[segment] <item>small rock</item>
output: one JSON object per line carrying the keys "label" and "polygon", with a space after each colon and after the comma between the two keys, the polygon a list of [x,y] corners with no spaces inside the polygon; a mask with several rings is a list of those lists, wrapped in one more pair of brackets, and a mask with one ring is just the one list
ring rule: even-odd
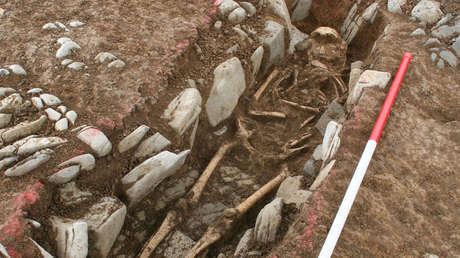
{"label": "small rock", "polygon": [[188,88],[183,91],[169,104],[167,109],[163,112],[162,118],[169,120],[169,124],[180,136],[184,133],[199,116],[201,112],[201,107],[202,99],[199,91],[195,88]]}
{"label": "small rock", "polygon": [[72,42],[72,40],[70,38],[66,37],[62,37],[58,39],[57,42],[61,45],[62,45],[67,42]]}
{"label": "small rock", "polygon": [[330,121],[335,121],[339,123],[343,123],[345,121],[346,117],[345,110],[341,104],[340,104],[335,100],[330,103],[327,109],[321,116],[317,123],[316,122],[315,127],[323,136],[324,134],[327,126]]}
{"label": "small rock", "polygon": [[385,88],[391,78],[391,74],[387,72],[383,72],[371,70],[367,70],[362,73],[358,82],[353,88],[353,90],[348,97],[346,105],[350,111],[351,106],[358,103],[364,88],[369,87],[376,87]]}
{"label": "small rock", "polygon": [[70,59],[64,59],[61,63],[62,66],[66,66],[74,61]]}
{"label": "small rock", "polygon": [[63,187],[58,189],[60,201],[66,206],[78,205],[79,204],[88,200],[92,195],[92,193],[88,192],[82,191],[78,188],[75,182],[69,182],[71,183],[64,184]]}
{"label": "small rock", "polygon": [[40,118],[32,122],[23,122],[9,129],[1,134],[1,139],[2,137],[4,143],[5,141],[6,143],[14,141],[24,137],[30,135],[39,131],[47,120],[47,116],[43,114]]}
{"label": "small rock", "polygon": [[310,159],[305,164],[303,168],[303,172],[304,176],[311,177],[315,177],[317,173],[316,174],[317,169],[315,163],[315,161]]}
{"label": "small rock", "polygon": [[[3,18],[5,16],[5,12],[7,12],[2,8],[0,8],[0,18]],[[1,247],[1,243],[0,245]]]}
{"label": "small rock", "polygon": [[192,79],[188,79],[186,80],[189,86],[189,87],[194,88],[198,87],[196,86],[196,82]]}
{"label": "small rock", "polygon": [[226,1],[222,1],[217,8],[219,14],[223,17],[227,16],[229,14],[234,10],[240,7],[239,4],[232,0],[224,0]]}
{"label": "small rock", "polygon": [[166,178],[174,174],[184,163],[190,151],[186,150],[178,154],[175,154],[168,151],[164,151],[145,161],[136,167],[121,179],[122,184],[126,187],[125,192],[131,205],[136,204],[152,191]]}
{"label": "small rock", "polygon": [[228,19],[232,24],[238,24],[242,22],[246,19],[247,15],[247,14],[246,10],[240,7],[238,7],[229,14]]}
{"label": "small rock", "polygon": [[93,155],[89,154],[84,154],[77,156],[66,161],[58,165],[58,167],[62,167],[75,164],[79,165],[81,170],[85,171],[89,171],[95,168],[96,162],[96,161]]}
{"label": "small rock", "polygon": [[281,198],[285,204],[295,204],[298,209],[308,200],[312,193],[309,191],[302,189],[302,176],[296,176],[294,177],[287,177],[281,184],[275,196]]}
{"label": "small rock", "polygon": [[83,129],[82,129],[77,136],[77,138],[84,142],[86,144],[95,152],[98,157],[102,157],[108,155],[110,152],[112,148],[112,144],[111,143],[104,133],[98,129],[94,127],[87,127]]}
{"label": "small rock", "polygon": [[439,256],[434,254],[426,253],[423,255],[423,258],[439,258]]}
{"label": "small rock", "polygon": [[23,160],[14,166],[6,170],[5,173],[6,176],[21,176],[26,174],[34,170],[46,162],[50,159],[50,155],[54,152],[50,149],[46,149],[41,151],[37,152],[33,155]]}
{"label": "small rock", "polygon": [[314,160],[321,160],[322,156],[322,144],[319,144],[315,149],[312,156]]}
{"label": "small rock", "polygon": [[447,50],[444,50],[439,53],[440,57],[446,61],[451,67],[456,67],[457,65],[457,57],[451,52]]}
{"label": "small rock", "polygon": [[328,175],[330,171],[334,165],[336,160],[332,160],[329,164],[324,167],[320,172],[313,183],[310,187],[309,191],[314,191],[320,186],[323,181]]}
{"label": "small rock", "polygon": [[221,136],[226,133],[228,129],[227,126],[223,126],[223,127],[213,133],[217,136]]}
{"label": "small rock", "polygon": [[443,60],[441,59],[439,59],[437,65],[438,68],[440,69],[444,69],[445,68],[445,64]]}
{"label": "small rock", "polygon": [[76,112],[72,110],[70,111],[68,111],[65,116],[66,116],[67,119],[74,125],[78,116]]}
{"label": "small rock", "polygon": [[388,11],[395,13],[402,14],[402,11],[401,6],[405,5],[407,0],[388,0],[387,7]]}
{"label": "small rock", "polygon": [[292,11],[292,15],[291,17],[293,22],[299,21],[303,20],[309,16],[309,12],[312,4],[312,0],[298,0],[293,10]]}
{"label": "small rock", "polygon": [[412,16],[418,19],[423,22],[425,22],[428,24],[433,24],[437,22],[442,16],[443,14],[440,8],[440,3],[435,1],[429,0],[422,0],[412,9],[411,16]]}
{"label": "small rock", "polygon": [[79,27],[84,25],[86,23],[81,22],[77,20],[78,21],[72,21],[68,24],[72,27]]}
{"label": "small rock", "polygon": [[97,203],[91,206],[87,214],[86,213],[82,219],[88,224],[88,231],[91,241],[89,257],[100,257],[104,258],[107,257],[115,241],[119,234],[124,223],[127,212],[127,209],[125,205],[117,199],[110,197],[104,197]]}
{"label": "small rock", "polygon": [[238,50],[239,46],[240,45],[236,44],[226,50],[224,53],[227,54],[232,54],[236,52]]}
{"label": "small rock", "polygon": [[10,122],[12,117],[12,114],[0,114],[0,128],[3,128],[9,125]]}
{"label": "small rock", "polygon": [[86,222],[80,221],[75,221],[54,216],[50,220],[54,231],[56,234],[57,257],[74,258],[83,258],[87,257],[88,251],[88,226]]}
{"label": "small rock", "polygon": [[45,24],[42,28],[44,30],[56,30],[59,28],[53,23],[49,23]]}
{"label": "small rock", "polygon": [[159,133],[157,133],[142,142],[141,143],[137,149],[134,156],[137,158],[142,158],[161,151],[172,143],[169,140]]}
{"label": "small rock", "polygon": [[74,62],[67,66],[69,69],[76,70],[80,70],[87,67],[86,66],[84,63],[80,62]]}
{"label": "small rock", "polygon": [[141,125],[135,130],[130,134],[127,136],[119,143],[118,148],[119,152],[121,153],[125,152],[134,147],[141,141],[150,128],[149,127],[145,125]]}
{"label": "small rock", "polygon": [[28,219],[29,224],[34,228],[36,229],[40,229],[42,225],[38,222],[34,220],[30,219]]}
{"label": "small rock", "polygon": [[433,61],[434,63],[437,57],[437,54],[436,53],[432,53],[431,56],[432,63]]}
{"label": "small rock", "polygon": [[246,231],[241,238],[236,248],[234,255],[235,258],[243,258],[248,257],[247,254],[251,245],[251,242],[253,238],[253,235],[254,229],[253,228],[246,230]]}
{"label": "small rock", "polygon": [[42,90],[44,89],[38,88],[34,88],[29,90],[28,89],[27,94],[38,94],[44,91]]}
{"label": "small rock", "polygon": [[10,72],[8,70],[4,69],[0,69],[0,76],[6,76],[10,74]]}
{"label": "small rock", "polygon": [[216,21],[214,25],[214,29],[218,31],[220,31],[222,27],[222,21]]}
{"label": "small rock", "polygon": [[259,71],[262,61],[264,53],[264,49],[263,46],[259,46],[254,52],[252,56],[251,57],[252,69],[252,73],[255,79]]}
{"label": "small rock", "polygon": [[428,46],[439,45],[442,43],[438,40],[440,39],[435,38],[431,38],[427,40],[424,44],[424,46]]}
{"label": "small rock", "polygon": [[123,69],[121,68],[125,67],[125,63],[123,61],[119,60],[115,60],[108,64],[108,68],[112,68]]}
{"label": "small rock", "polygon": [[117,59],[117,57],[111,53],[107,52],[102,52],[97,55],[96,54],[95,61],[96,59],[99,63],[103,63],[112,61],[116,59]]}
{"label": "small rock", "polygon": [[48,119],[50,119],[52,121],[57,121],[61,118],[62,114],[51,108],[47,108],[46,110],[45,108],[46,115],[47,113]]}
{"label": "small rock", "polygon": [[266,34],[261,37],[260,39],[263,43],[268,55],[267,61],[264,65],[265,71],[272,67],[275,64],[279,62],[284,58],[285,54],[285,38],[284,34],[285,30],[282,25],[273,21],[267,21],[265,24],[265,28],[264,30]]}
{"label": "small rock", "polygon": [[74,42],[70,40],[71,41],[67,41],[61,45],[61,46],[56,53],[56,58],[60,59],[61,58],[71,55],[73,50],[77,49],[81,49],[81,47],[77,44]]}
{"label": "small rock", "polygon": [[62,105],[57,107],[58,111],[62,113],[63,114],[65,114],[67,111],[67,107]]}
{"label": "small rock", "polygon": [[0,170],[4,170],[3,169],[18,161],[18,157],[14,156],[15,157],[9,157],[5,158],[0,161]]}
{"label": "small rock", "polygon": [[32,242],[39,250],[42,257],[43,258],[53,258],[53,256],[42,247],[36,242],[33,239],[29,238]]}
{"label": "small rock", "polygon": [[67,140],[63,138],[57,137],[39,137],[35,138],[36,137],[26,140],[17,150],[17,154],[20,155],[27,155],[46,148],[50,148],[58,146],[68,142],[67,141]]}
{"label": "small rock", "polygon": [[9,68],[12,72],[18,75],[27,75],[27,73],[23,67],[17,64],[12,64],[14,65],[10,65]]}
{"label": "small rock", "polygon": [[214,127],[222,121],[228,118],[232,113],[238,102],[239,98],[243,93],[246,88],[245,74],[239,58],[234,57],[218,65],[214,71],[214,82],[206,105],[206,109],[209,122]]}
{"label": "small rock", "polygon": [[248,15],[248,17],[250,17],[256,14],[256,9],[253,4],[252,4],[248,2],[241,2],[239,3],[242,8],[244,8]]}
{"label": "small rock", "polygon": [[46,105],[50,106],[54,106],[58,105],[62,103],[60,99],[57,97],[53,95],[49,94],[41,94],[40,97],[44,102]]}
{"label": "small rock", "polygon": [[56,122],[55,126],[55,130],[58,131],[63,131],[67,130],[69,125],[68,120],[67,118],[64,118],[60,119],[60,120]]}
{"label": "small rock", "polygon": [[254,240],[262,243],[266,244],[275,240],[278,229],[281,223],[281,213],[283,205],[283,198],[276,198],[264,207],[257,216],[256,223],[254,230]]}
{"label": "small rock", "polygon": [[410,34],[412,36],[422,36],[426,35],[425,31],[423,29],[419,28],[417,29]]}
{"label": "small rock", "polygon": [[55,184],[62,184],[67,183],[71,181],[77,177],[80,171],[80,167],[79,165],[75,165],[63,169],[52,175],[48,178],[48,181]]}

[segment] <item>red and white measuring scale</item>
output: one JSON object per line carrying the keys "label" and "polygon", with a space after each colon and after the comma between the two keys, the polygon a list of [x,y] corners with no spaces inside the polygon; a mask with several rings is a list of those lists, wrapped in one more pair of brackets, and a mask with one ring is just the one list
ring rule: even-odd
{"label": "red and white measuring scale", "polygon": [[373,155],[377,144],[388,118],[392,107],[407,69],[412,57],[411,53],[404,53],[403,58],[392,84],[381,110],[370,137],[365,147],[343,199],[320,253],[318,257],[321,258],[329,258],[332,254],[354,201]]}

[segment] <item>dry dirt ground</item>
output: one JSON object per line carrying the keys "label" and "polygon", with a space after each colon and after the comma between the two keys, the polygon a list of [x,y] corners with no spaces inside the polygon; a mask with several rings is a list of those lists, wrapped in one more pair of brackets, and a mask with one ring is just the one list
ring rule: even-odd
{"label": "dry dirt ground", "polygon": [[[166,136],[173,144],[167,149],[177,152],[188,147],[188,138],[176,136],[161,116],[168,104],[179,92],[188,87],[186,79],[205,80],[199,87],[204,101],[209,96],[215,66],[233,56],[246,60],[258,46],[245,44],[235,54],[222,54],[226,49],[241,41],[225,22],[220,33],[207,27],[217,21],[215,16],[207,16],[214,5],[211,1],[114,1],[0,1],[0,7],[6,10],[6,16],[0,22],[0,65],[19,63],[30,73],[26,78],[15,76],[0,79],[1,86],[14,88],[22,92],[35,87],[40,87],[58,96],[79,114],[79,124],[94,124],[100,127],[115,146],[125,136],[143,123]],[[347,65],[356,60],[363,60],[367,68],[395,73],[403,52],[410,52],[414,55],[393,111],[335,252],[335,257],[420,257],[429,252],[444,257],[460,256],[459,212],[460,180],[458,176],[460,155],[460,92],[458,67],[439,70],[431,63],[429,53],[423,46],[424,41],[407,36],[418,27],[406,17],[385,12],[386,1],[380,1],[381,8],[375,24],[362,31],[348,48]],[[232,117],[214,129],[208,124],[206,114],[202,112],[195,145],[185,168],[163,183],[168,186],[191,171],[202,171],[222,143],[234,137],[236,117],[244,117],[248,128],[256,132],[250,142],[260,153],[278,155],[285,143],[309,132],[314,135],[307,141],[309,148],[285,162],[250,155],[245,148],[238,147],[225,157],[220,166],[235,167],[247,174],[252,184],[248,186],[232,185],[231,191],[220,191],[226,184],[218,174],[212,178],[202,198],[201,205],[217,204],[231,208],[279,173],[281,163],[287,163],[292,175],[301,175],[304,164],[322,137],[312,126],[319,116],[306,128],[298,128],[313,113],[282,105],[272,91],[268,93],[257,103],[252,102],[252,96],[269,72],[251,80]],[[282,225],[275,244],[259,247],[261,257],[315,257],[319,251],[385,96],[386,90],[371,89],[366,91],[344,125],[336,165],[323,185],[300,211],[289,206],[284,209]],[[43,231],[18,232],[32,237],[53,254],[56,249],[48,219],[52,215],[78,219],[91,203],[103,196],[115,196],[124,200],[119,188],[119,179],[141,162],[131,158],[132,152],[121,154],[116,152],[105,158],[98,159],[96,170],[79,176],[77,183],[81,189],[90,191],[95,195],[80,207],[63,207],[55,196],[56,188],[43,180],[53,173],[57,164],[88,148],[68,133],[58,134],[73,140],[59,150],[60,155],[32,174],[18,179],[0,175],[0,206],[5,212],[0,215],[0,225],[20,205],[32,203],[40,192],[40,203],[26,210],[25,217],[34,219],[44,225]],[[126,239],[117,241],[111,256],[136,254],[158,227],[168,207],[158,212],[155,206],[162,194],[154,191],[144,202],[129,211],[122,233]],[[317,79],[305,54],[297,53],[277,67],[285,73],[300,70],[299,81],[309,78],[311,82],[281,96],[286,98],[317,107],[323,111],[336,96],[332,82]],[[309,18],[294,25],[308,34],[320,25],[339,29],[353,1],[315,1]],[[208,257],[216,257],[222,252],[230,258],[242,234],[254,224],[259,210],[274,197],[270,194],[250,211],[224,241],[220,241],[209,250]],[[83,47],[70,58],[84,62],[89,68],[84,71],[71,71],[62,67],[54,55],[58,46],[55,40],[66,35]],[[121,70],[111,70],[95,61],[94,57],[101,51],[112,52],[127,65]],[[41,28],[45,23],[59,21],[66,23],[78,19],[86,24],[69,32],[44,32]],[[248,117],[248,110],[280,111],[287,114],[287,120]],[[178,228],[196,241],[205,232],[207,224],[191,227],[186,222]],[[258,14],[245,22],[259,33],[263,30],[261,23],[269,14],[258,7]],[[441,1],[446,12],[460,12],[460,3]],[[324,103],[304,91],[311,92],[322,91],[328,97]],[[16,123],[39,115],[30,112],[14,118]],[[213,133],[224,126],[229,129],[220,137]],[[28,244],[19,241],[12,247],[27,249]],[[283,89],[289,87],[292,82],[291,77],[279,86]],[[251,78],[249,64],[243,64],[247,78]],[[140,221],[136,215],[143,211],[148,220]],[[314,180],[306,176],[304,183],[306,189]],[[348,82],[348,68],[339,75]],[[416,4],[409,0],[405,12]],[[197,54],[195,43],[199,45],[203,54]],[[22,257],[34,257],[31,250]],[[372,2],[363,1],[362,9]],[[44,135],[53,134],[48,127]],[[34,184],[38,179],[44,186]]]}

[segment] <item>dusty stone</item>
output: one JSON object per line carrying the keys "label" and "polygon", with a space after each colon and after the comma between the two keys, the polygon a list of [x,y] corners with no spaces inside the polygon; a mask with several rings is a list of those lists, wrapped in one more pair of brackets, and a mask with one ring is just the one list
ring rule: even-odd
{"label": "dusty stone", "polygon": [[49,23],[45,24],[42,28],[42,30],[56,30],[59,28],[53,23]]}
{"label": "dusty stone", "polygon": [[102,157],[108,155],[110,152],[112,148],[112,144],[102,131],[94,127],[87,127],[80,131],[80,132],[77,136],[78,138],[86,144],[95,152],[98,157]]}
{"label": "dusty stone", "polygon": [[255,79],[259,71],[262,61],[264,53],[264,49],[263,46],[259,46],[254,52],[252,56],[251,57],[252,69],[252,73]]}
{"label": "dusty stone", "polygon": [[220,29],[221,31],[222,25],[222,21],[216,21],[214,25],[214,29],[219,31]]}
{"label": "dusty stone", "polygon": [[439,58],[437,65],[438,68],[441,69],[445,68],[445,65],[444,60],[440,59]]}
{"label": "dusty stone", "polygon": [[214,82],[208,100],[206,104],[206,108],[208,119],[211,125],[215,127],[222,121],[228,118],[232,113],[238,102],[239,98],[243,93],[246,88],[246,82],[243,68],[239,59],[234,57],[222,63],[214,69]]}
{"label": "dusty stone", "polygon": [[18,161],[18,157],[16,156],[12,157],[7,157],[1,160],[0,161],[0,170],[4,170],[3,169]]}
{"label": "dusty stone", "polygon": [[305,164],[303,168],[303,174],[304,176],[315,177],[317,173],[316,174],[317,169],[316,168],[315,161],[310,159]]}
{"label": "dusty stone", "polygon": [[246,19],[247,15],[247,14],[246,10],[240,7],[238,7],[229,14],[228,19],[232,24],[238,24],[242,22]]}
{"label": "dusty stone", "polygon": [[431,38],[427,40],[424,44],[424,46],[428,46],[439,45],[442,43],[438,40],[440,39],[435,38]]}
{"label": "dusty stone", "polygon": [[164,151],[145,161],[136,167],[121,179],[122,184],[126,186],[125,192],[131,205],[136,204],[152,191],[166,178],[172,175],[180,169],[184,163],[190,151],[186,150],[178,154],[172,153],[168,151]]}
{"label": "dusty stone", "polygon": [[220,3],[217,9],[219,14],[224,17],[231,13],[234,10],[240,7],[239,4],[232,0],[225,0]]}
{"label": "dusty stone", "polygon": [[253,228],[246,230],[246,231],[241,238],[236,248],[234,255],[235,258],[243,258],[248,257],[247,254],[251,245],[251,242],[253,238],[253,235],[254,229]]}
{"label": "dusty stone", "polygon": [[291,26],[290,40],[289,47],[289,54],[293,54],[296,49],[296,45],[308,39],[308,35],[305,33],[304,33],[298,29],[294,26]]}
{"label": "dusty stone", "polygon": [[43,114],[40,118],[32,122],[23,122],[9,129],[1,134],[1,138],[2,138],[4,142],[11,142],[24,137],[30,135],[39,131],[47,120],[47,116]]}
{"label": "dusty stone", "polygon": [[152,154],[157,153],[161,151],[165,148],[169,146],[171,143],[169,140],[159,133],[157,132],[152,136],[141,142],[134,155],[136,158],[140,158],[148,156]]}
{"label": "dusty stone", "polygon": [[10,65],[9,68],[14,74],[21,75],[27,75],[27,73],[23,67],[17,64],[12,64],[14,65]]}
{"label": "dusty stone", "polygon": [[45,150],[40,151],[16,164],[16,165],[6,170],[5,173],[6,176],[21,176],[26,174],[37,168],[41,165],[48,161],[50,159],[50,155],[54,152],[53,151],[49,149],[45,149]]}
{"label": "dusty stone", "polygon": [[119,60],[115,60],[108,64],[108,68],[112,68],[123,69],[121,68],[125,67],[125,63],[123,61]]}
{"label": "dusty stone", "polygon": [[77,177],[80,171],[80,167],[79,165],[75,165],[62,169],[48,178],[48,181],[55,184],[62,184],[67,183],[71,181]]}
{"label": "dusty stone", "polygon": [[67,107],[62,105],[57,107],[58,111],[62,113],[63,114],[65,114],[67,111]]}
{"label": "dusty stone", "polygon": [[76,70],[80,70],[87,67],[86,66],[84,63],[80,62],[74,62],[67,66],[69,69]]}
{"label": "dusty stone", "polygon": [[27,94],[38,94],[43,92],[43,89],[39,88],[34,88],[29,90],[28,89]]}
{"label": "dusty stone", "polygon": [[419,28],[417,29],[410,34],[412,36],[422,36],[426,35],[425,31],[423,29]]}
{"label": "dusty stone", "polygon": [[199,91],[195,88],[188,88],[183,91],[169,104],[167,109],[163,112],[162,118],[169,120],[169,124],[180,136],[184,133],[199,116],[201,112],[201,107],[202,99]]}
{"label": "dusty stone", "polygon": [[242,8],[244,8],[247,13],[248,17],[250,17],[256,14],[256,10],[257,11],[253,4],[252,4],[248,2],[241,2],[239,3]]}
{"label": "dusty stone", "polygon": [[284,24],[288,29],[290,32],[291,20],[289,12],[289,11],[284,0],[267,0],[267,5],[270,11],[277,16],[283,20],[285,24]]}
{"label": "dusty stone", "polygon": [[49,94],[41,94],[40,97],[46,105],[51,106],[56,106],[61,104],[62,102],[59,98],[53,95]]}
{"label": "dusty stone", "polygon": [[67,41],[61,45],[61,47],[57,50],[56,54],[56,58],[60,59],[61,58],[71,55],[73,50],[81,49],[81,47],[76,43],[70,40],[71,41]]}
{"label": "dusty stone", "polygon": [[127,209],[125,205],[117,199],[110,197],[104,197],[97,203],[92,206],[82,219],[88,224],[88,231],[90,238],[92,241],[90,247],[90,253],[91,257],[107,257],[116,239],[117,238],[124,223],[127,212]]}
{"label": "dusty stone", "polygon": [[330,121],[327,126],[323,139],[322,146],[322,159],[324,162],[331,158],[335,155],[335,153],[340,145],[340,139],[339,135],[341,131],[342,127],[342,125],[334,121]]}
{"label": "dusty stone", "polygon": [[284,180],[281,184],[275,196],[281,198],[285,204],[295,204],[297,208],[300,208],[308,199],[312,193],[308,191],[302,189],[302,180],[303,176],[297,176],[293,177],[289,177]]}
{"label": "dusty stone", "polygon": [[4,127],[8,126],[11,120],[12,116],[11,114],[0,114],[0,128],[4,128]]}
{"label": "dusty stone", "polygon": [[88,226],[86,222],[80,221],[75,221],[54,216],[50,218],[53,230],[56,234],[57,256],[61,258],[83,258],[87,257],[88,251]]}
{"label": "dusty stone", "polygon": [[77,186],[75,182],[69,182],[71,183],[64,184],[63,187],[62,187],[58,189],[60,202],[61,201],[65,206],[67,206],[77,205],[88,200],[92,195],[92,193],[80,190]]}
{"label": "dusty stone", "polygon": [[79,27],[84,25],[86,24],[80,21],[76,20],[77,21],[72,21],[68,24],[72,27]]}
{"label": "dusty stone", "polygon": [[58,167],[62,167],[70,165],[78,164],[79,165],[81,170],[88,171],[89,171],[95,168],[96,162],[96,161],[93,155],[89,154],[83,154],[70,159],[58,165]]}
{"label": "dusty stone", "polygon": [[314,191],[318,189],[318,186],[319,188],[321,184],[328,175],[334,165],[336,160],[333,160],[329,162],[320,172],[313,183],[310,187],[309,191]]}
{"label": "dusty stone", "polygon": [[401,6],[405,5],[407,0],[388,0],[387,7],[388,11],[395,13],[402,14],[402,11]]}
{"label": "dusty stone", "polygon": [[0,69],[0,76],[6,76],[10,74],[10,72],[6,69]]}
{"label": "dusty stone", "polygon": [[68,120],[74,125],[76,121],[76,120],[78,117],[77,113],[75,111],[71,110],[72,111],[68,111],[65,115]]}
{"label": "dusty stone", "polygon": [[291,17],[293,22],[300,21],[308,17],[309,16],[309,12],[312,4],[312,0],[298,0],[292,12],[292,17]]}
{"label": "dusty stone", "polygon": [[62,114],[51,108],[47,108],[46,110],[45,108],[45,111],[47,115],[49,120],[54,121],[58,121],[62,116]]}
{"label": "dusty stone", "polygon": [[192,219],[188,222],[187,227],[189,231],[192,235],[192,237],[197,237],[197,231],[201,228],[205,228],[213,223],[222,215],[224,211],[227,207],[223,203],[219,202],[211,202],[203,204],[193,211],[191,215]]}
{"label": "dusty stone", "polygon": [[19,155],[27,155],[46,148],[50,148],[58,146],[63,144],[67,142],[67,140],[63,138],[57,137],[39,137],[37,138],[31,138],[26,141],[18,148],[17,153]]}
{"label": "dusty stone", "polygon": [[97,54],[95,58],[95,60],[99,62],[99,63],[103,63],[112,61],[116,59],[116,56],[111,53],[107,52],[102,52],[98,54]]}
{"label": "dusty stone", "polygon": [[62,45],[67,42],[71,42],[72,40],[70,38],[66,37],[62,37],[57,40],[58,44]]}
{"label": "dusty stone", "polygon": [[118,148],[119,152],[122,153],[134,147],[144,138],[145,134],[149,131],[149,127],[145,125],[141,125],[135,130],[130,134],[127,136],[119,143]]}
{"label": "dusty stone", "polygon": [[333,101],[332,101],[327,110],[323,113],[318,121],[315,126],[316,129],[324,136],[325,131],[327,126],[330,121],[335,121],[339,123],[343,123],[344,122],[346,117],[345,110],[342,105],[341,105],[335,100]]}
{"label": "dusty stone", "polygon": [[283,198],[276,198],[264,207],[260,212],[257,217],[255,226],[254,231],[254,240],[266,244],[275,240],[277,232],[281,222],[282,216],[281,218],[281,213],[283,205]]}
{"label": "dusty stone", "polygon": [[451,67],[456,67],[457,65],[457,57],[451,52],[447,50],[444,50],[439,53],[440,57],[446,61]]}
{"label": "dusty stone", "polygon": [[435,1],[429,0],[421,0],[412,10],[411,15],[419,20],[428,24],[433,24],[437,22],[442,16],[443,14],[440,8],[440,3]]}
{"label": "dusty stone", "polygon": [[322,144],[319,144],[315,149],[312,156],[314,160],[321,160],[322,154]]}
{"label": "dusty stone", "polygon": [[162,244],[156,253],[159,257],[160,248],[164,250],[162,256],[170,258],[181,258],[185,257],[191,248],[195,245],[195,241],[194,241],[183,233],[180,231],[176,230],[172,232],[174,233],[170,233],[166,240],[166,244]]}
{"label": "dusty stone", "polygon": [[[3,18],[5,15],[6,11],[2,8],[0,8],[0,18]],[[1,243],[0,245],[1,247]]]}
{"label": "dusty stone", "polygon": [[262,43],[264,44],[264,47],[267,51],[266,52],[268,56],[267,61],[264,65],[266,71],[270,68],[275,64],[279,62],[284,58],[285,54],[285,41],[284,37],[285,29],[282,25],[273,21],[267,21],[265,24],[265,29],[266,35],[264,35],[260,38]]}
{"label": "dusty stone", "polygon": [[372,70],[365,70],[361,75],[359,80],[353,88],[353,90],[350,94],[347,100],[346,106],[350,111],[351,106],[358,103],[364,88],[369,87],[376,87],[385,88],[391,78],[391,74],[387,72],[383,72]]}
{"label": "dusty stone", "polygon": [[63,131],[67,130],[69,125],[68,123],[68,119],[67,118],[64,118],[60,119],[60,120],[56,122],[55,126],[55,130],[58,131]]}

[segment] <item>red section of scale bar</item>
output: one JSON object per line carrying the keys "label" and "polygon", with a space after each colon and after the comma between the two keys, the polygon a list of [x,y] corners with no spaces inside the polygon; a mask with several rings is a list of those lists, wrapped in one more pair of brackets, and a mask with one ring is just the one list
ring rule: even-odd
{"label": "red section of scale bar", "polygon": [[378,142],[380,138],[388,118],[394,102],[405,74],[407,70],[409,63],[413,56],[409,53],[404,53],[403,58],[400,65],[392,84],[388,94],[382,107],[381,111],[373,129],[373,130],[369,139]]}

